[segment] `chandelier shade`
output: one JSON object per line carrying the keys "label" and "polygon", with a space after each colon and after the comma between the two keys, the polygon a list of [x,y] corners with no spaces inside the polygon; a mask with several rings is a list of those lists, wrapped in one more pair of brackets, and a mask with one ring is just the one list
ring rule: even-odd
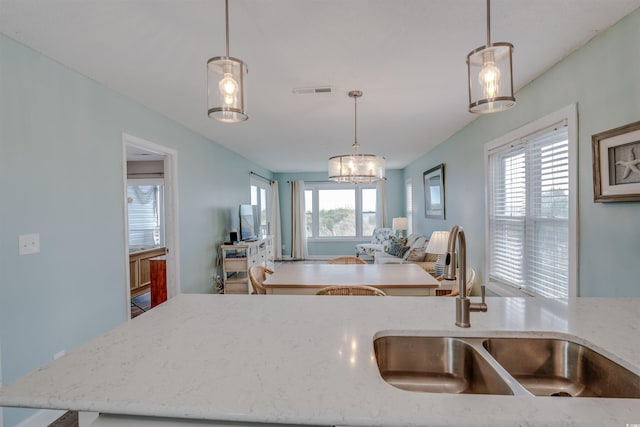
{"label": "chandelier shade", "polygon": [[385,180],[385,158],[372,154],[362,154],[358,152],[359,146],[357,139],[357,98],[362,96],[362,91],[354,90],[347,94],[354,99],[355,119],[355,141],[352,146],[354,150],[353,153],[334,156],[329,158],[328,163],[328,179],[340,183],[373,183],[378,181]]}
{"label": "chandelier shade", "polygon": [[474,50],[467,55],[469,106],[470,113],[486,114],[505,110],[514,106],[516,102],[513,91],[512,59],[513,44],[504,42],[492,43],[490,36],[490,0],[487,0],[487,44]]}
{"label": "chandelier shade", "polygon": [[351,154],[339,155],[329,158],[328,165],[328,169],[329,179],[341,183],[371,183],[385,179],[385,158],[371,154],[365,154],[353,153]]}
{"label": "chandelier shade", "polygon": [[246,111],[246,77],[248,73],[247,65],[242,60],[229,56],[229,23],[228,0],[225,0],[226,46],[226,55],[210,58],[207,63],[208,107],[208,117],[227,123],[234,123],[244,121],[248,119]]}

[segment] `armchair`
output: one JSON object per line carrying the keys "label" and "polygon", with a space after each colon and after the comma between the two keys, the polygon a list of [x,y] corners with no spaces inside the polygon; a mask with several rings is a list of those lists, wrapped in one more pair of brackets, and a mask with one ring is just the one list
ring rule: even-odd
{"label": "armchair", "polygon": [[386,247],[389,245],[390,239],[393,234],[393,230],[390,228],[374,228],[372,235],[371,243],[359,244],[355,246],[356,253],[356,257],[363,255],[373,256],[374,253],[380,251],[385,251]]}

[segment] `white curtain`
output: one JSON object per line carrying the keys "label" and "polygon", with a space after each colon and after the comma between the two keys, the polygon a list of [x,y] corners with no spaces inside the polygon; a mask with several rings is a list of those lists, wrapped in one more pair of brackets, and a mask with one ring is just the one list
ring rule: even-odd
{"label": "white curtain", "polygon": [[308,253],[306,237],[306,218],[305,209],[304,186],[304,181],[290,181],[291,197],[291,222],[292,226],[291,235],[291,258],[304,260],[308,257]]}
{"label": "white curtain", "polygon": [[376,227],[388,227],[387,210],[387,206],[386,199],[387,201],[386,190],[386,180],[382,180],[377,182],[376,187],[377,191],[376,198]]}
{"label": "white curtain", "polygon": [[270,226],[270,233],[273,237],[273,243],[275,247],[275,259],[280,260],[282,259],[282,245],[281,228],[279,196],[278,185],[278,181],[271,181],[270,186],[270,216],[269,220]]}

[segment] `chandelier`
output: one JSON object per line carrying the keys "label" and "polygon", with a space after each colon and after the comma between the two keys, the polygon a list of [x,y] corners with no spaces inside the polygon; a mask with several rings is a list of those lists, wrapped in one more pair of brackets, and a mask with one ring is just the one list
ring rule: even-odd
{"label": "chandelier", "polygon": [[371,154],[363,154],[358,151],[360,146],[357,139],[357,99],[363,95],[363,91],[353,90],[347,94],[354,99],[355,119],[355,141],[352,146],[354,151],[350,154],[339,155],[328,158],[328,171],[329,179],[341,183],[371,183],[385,179],[385,158]]}

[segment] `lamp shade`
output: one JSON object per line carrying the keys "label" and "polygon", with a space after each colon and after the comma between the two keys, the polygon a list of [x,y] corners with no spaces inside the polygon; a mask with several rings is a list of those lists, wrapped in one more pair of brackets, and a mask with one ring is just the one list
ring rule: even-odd
{"label": "lamp shade", "polygon": [[449,231],[434,231],[431,236],[426,249],[426,253],[437,254],[444,254],[447,252],[447,248],[449,236]]}
{"label": "lamp shade", "polygon": [[407,230],[408,226],[408,219],[405,217],[397,217],[392,219],[392,229],[402,231]]}

